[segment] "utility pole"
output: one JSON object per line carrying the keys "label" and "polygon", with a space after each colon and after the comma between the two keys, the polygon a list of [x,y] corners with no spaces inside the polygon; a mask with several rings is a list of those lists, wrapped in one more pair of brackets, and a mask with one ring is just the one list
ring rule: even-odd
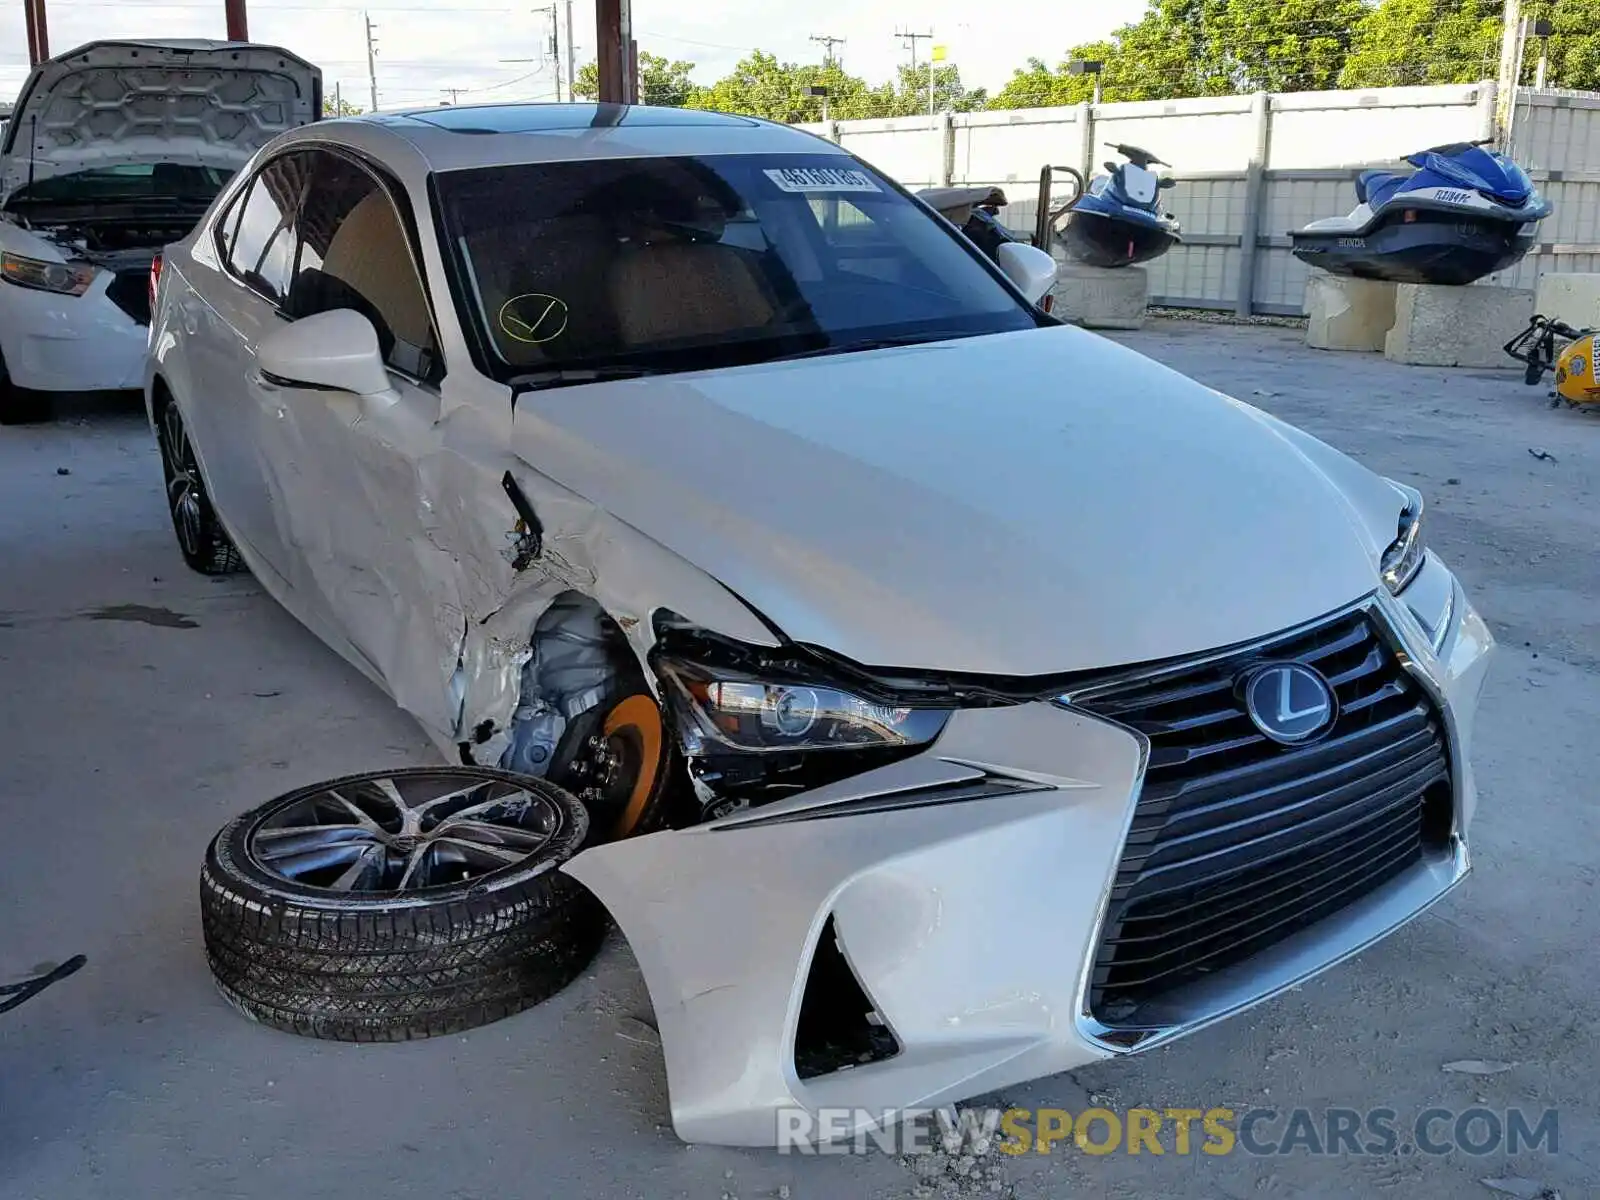
{"label": "utility pole", "polygon": [[921,33],[908,31],[902,31],[897,29],[894,36],[902,40],[902,45],[909,49],[911,54],[911,65],[914,73],[917,64],[917,41],[922,40],[930,40],[933,36],[932,32]]}
{"label": "utility pole", "polygon": [[[538,59],[522,59],[500,60],[509,63],[536,63],[542,66],[547,59],[551,62],[554,72],[556,101],[560,103],[562,74],[557,4],[552,4],[531,10],[535,13],[548,13],[551,21],[551,31],[548,45]],[[569,69],[568,82],[569,99],[573,80]]]}
{"label": "utility pole", "polygon": [[376,113],[378,109],[378,91],[375,66],[376,42],[374,35],[375,27],[368,13],[364,12],[367,59],[369,76],[371,112]]}
{"label": "utility pole", "polygon": [[614,104],[632,104],[638,101],[635,45],[632,37],[631,0],[596,0],[597,49],[596,54],[600,102]]}
{"label": "utility pole", "polygon": [[[930,40],[933,36],[932,31],[921,33],[909,31],[903,31],[896,29],[895,37],[902,39],[902,44],[910,50],[911,58],[912,78],[915,76],[917,64],[917,41],[926,39]],[[933,94],[933,87],[934,65],[930,56],[929,65],[929,113],[931,118],[934,109]]]}
{"label": "utility pole", "polygon": [[459,96],[469,89],[451,87],[453,88],[440,88],[441,94],[450,96],[448,103],[454,106],[458,101]]}
{"label": "utility pole", "polygon": [[1522,62],[1524,30],[1520,0],[1503,0],[1503,26],[1496,98],[1498,134],[1503,146],[1509,141]]}
{"label": "utility pole", "polygon": [[824,66],[829,67],[837,66],[837,62],[834,53],[834,46],[845,44],[845,38],[828,35],[811,35],[808,40],[824,45]]}
{"label": "utility pole", "polygon": [[567,38],[566,49],[567,85],[567,97],[569,102],[575,102],[575,85],[576,77],[574,63],[574,45],[575,39],[572,15],[573,11],[573,0],[565,0],[565,7]]}
{"label": "utility pole", "polygon": [[342,87],[341,82],[336,79],[334,93],[334,116],[337,117],[343,116]]}

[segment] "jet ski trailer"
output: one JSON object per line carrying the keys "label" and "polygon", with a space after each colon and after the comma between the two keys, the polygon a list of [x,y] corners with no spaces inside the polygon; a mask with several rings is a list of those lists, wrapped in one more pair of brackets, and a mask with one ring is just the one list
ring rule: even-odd
{"label": "jet ski trailer", "polygon": [[1517,263],[1533,246],[1537,222],[1553,211],[1522,169],[1503,154],[1483,149],[1486,141],[1442,145],[1406,157],[1415,172],[1363,171],[1355,183],[1358,206],[1347,216],[1322,219],[1290,234],[1293,254],[1307,264],[1338,275],[1405,283],[1465,285]]}

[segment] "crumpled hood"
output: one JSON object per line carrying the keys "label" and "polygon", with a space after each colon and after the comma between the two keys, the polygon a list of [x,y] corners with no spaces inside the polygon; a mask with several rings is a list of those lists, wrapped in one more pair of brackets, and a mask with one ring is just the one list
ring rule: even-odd
{"label": "crumpled hood", "polygon": [[1087,669],[1166,658],[1244,641],[1316,617],[1378,587],[1377,560],[1395,533],[1401,499],[1382,479],[1301,432],[1097,335],[1062,327],[905,348],[524,394],[517,401],[512,444],[524,459],[717,578],[797,641],[817,644],[868,665],[1025,675]]}
{"label": "crumpled hood", "polygon": [[170,162],[238,169],[270,138],[320,117],[321,70],[295,55],[274,46],[201,40],[93,42],[39,64],[25,83],[8,128],[0,196],[36,180],[90,168],[133,163]]}

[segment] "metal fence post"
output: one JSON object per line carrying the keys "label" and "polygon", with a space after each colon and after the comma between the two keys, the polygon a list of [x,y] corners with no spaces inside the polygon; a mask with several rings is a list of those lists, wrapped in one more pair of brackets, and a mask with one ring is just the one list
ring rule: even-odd
{"label": "metal fence post", "polygon": [[950,111],[946,110],[940,113],[939,143],[940,147],[938,177],[935,182],[937,186],[949,187],[952,183],[954,172],[955,146],[955,134],[953,117]]}
{"label": "metal fence post", "polygon": [[1246,174],[1244,219],[1241,234],[1241,256],[1235,310],[1238,317],[1247,318],[1253,314],[1258,241],[1265,202],[1265,171],[1270,143],[1271,106],[1269,93],[1257,92],[1252,95],[1251,111],[1254,127],[1255,143]]}
{"label": "metal fence post", "polygon": [[1077,119],[1081,133],[1081,144],[1078,168],[1086,186],[1093,173],[1094,153],[1094,106],[1087,101],[1076,105]]}
{"label": "metal fence post", "polygon": [[1480,81],[1477,101],[1479,118],[1479,127],[1478,138],[1495,139],[1497,134],[1496,124],[1497,116],[1497,84],[1491,80]]}

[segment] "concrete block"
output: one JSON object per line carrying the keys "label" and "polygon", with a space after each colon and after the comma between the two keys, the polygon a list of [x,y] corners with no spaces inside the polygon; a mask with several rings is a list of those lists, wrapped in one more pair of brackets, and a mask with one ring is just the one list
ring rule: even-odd
{"label": "concrete block", "polygon": [[1535,289],[1534,308],[1535,312],[1579,328],[1592,328],[1600,326],[1600,273],[1544,273],[1538,278]]}
{"label": "concrete block", "polygon": [[1307,281],[1305,306],[1308,316],[1306,343],[1309,347],[1327,350],[1380,352],[1384,350],[1386,335],[1395,323],[1396,283],[1334,275],[1315,270]]}
{"label": "concrete block", "polygon": [[1092,267],[1069,259],[1064,261],[1058,260],[1058,277],[1054,289],[1053,314],[1065,320],[1095,329],[1138,329],[1143,326],[1148,297],[1148,274],[1141,266],[1112,269]]}
{"label": "concrete block", "polygon": [[1399,284],[1396,291],[1395,323],[1385,340],[1385,357],[1394,362],[1429,366],[1520,369],[1520,365],[1503,353],[1503,344],[1526,327],[1533,313],[1534,291],[1490,286],[1459,286]]}

